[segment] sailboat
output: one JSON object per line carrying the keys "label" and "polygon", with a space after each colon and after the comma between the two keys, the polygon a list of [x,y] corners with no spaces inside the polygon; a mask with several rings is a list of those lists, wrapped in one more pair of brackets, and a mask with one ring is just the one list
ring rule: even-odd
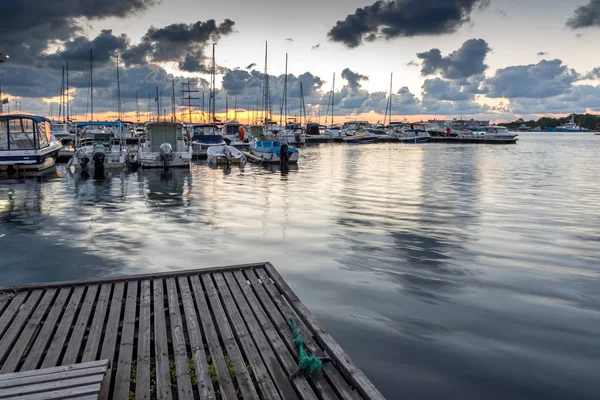
{"label": "sailboat", "polygon": [[[74,152],[73,156],[69,160],[67,166],[87,172],[93,171],[95,175],[102,175],[105,169],[121,169],[129,164],[133,166],[137,163],[135,152],[128,153],[122,137],[123,125],[120,121],[113,123],[93,122],[93,50],[90,50],[90,102],[91,118],[92,122],[82,123],[78,123],[78,132],[75,137]],[[118,63],[118,56],[117,59],[117,84],[120,89]],[[111,126],[116,130],[111,133],[106,131],[106,128]],[[119,120],[121,111],[120,102],[120,92],[119,95]]]}
{"label": "sailboat", "polygon": [[405,126],[401,127],[392,124],[392,102],[393,94],[392,90],[393,74],[392,72],[390,79],[390,85],[388,103],[386,107],[386,113],[384,119],[384,127],[387,121],[390,127],[387,131],[390,137],[397,138],[401,143],[426,143],[430,138],[430,134],[423,129],[415,129],[414,126]]}
{"label": "sailboat", "polygon": [[[335,137],[339,137],[343,136],[342,131],[340,126],[334,123],[334,113],[335,91],[335,73],[333,73],[332,89],[330,94],[325,117],[325,127],[324,134],[328,136]],[[331,124],[327,126],[329,111],[331,111]]]}
{"label": "sailboat", "polygon": [[[288,118],[288,120],[285,125],[284,129],[277,134],[277,136],[282,142],[289,143],[305,143],[306,138],[302,131],[301,126],[301,122],[299,125],[294,117],[293,119]],[[285,73],[283,93],[282,104],[282,114],[286,116],[288,115],[287,102],[287,87],[288,65],[288,54],[286,53]],[[302,88],[302,82],[299,86]],[[302,90],[301,88],[301,96],[302,94]]]}

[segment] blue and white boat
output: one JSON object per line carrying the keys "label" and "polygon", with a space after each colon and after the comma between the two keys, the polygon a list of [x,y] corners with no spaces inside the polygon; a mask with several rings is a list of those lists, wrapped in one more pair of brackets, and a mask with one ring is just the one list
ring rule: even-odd
{"label": "blue and white boat", "polygon": [[192,153],[194,157],[203,157],[207,155],[208,147],[225,145],[225,140],[215,124],[197,124],[192,127],[191,137]]}
{"label": "blue and white boat", "polygon": [[345,137],[343,138],[344,142],[349,143],[358,143],[362,144],[367,143],[371,143],[377,140],[378,138],[377,136],[367,133],[359,133],[354,135]]}
{"label": "blue and white boat", "polygon": [[574,115],[572,115],[570,121],[566,123],[565,124],[554,128],[550,127],[546,128],[546,131],[551,132],[589,132],[589,130],[581,127],[576,124]]}
{"label": "blue and white boat", "polygon": [[284,144],[277,140],[261,140],[259,141],[253,141],[250,145],[250,150],[253,155],[260,158],[263,161],[269,163],[298,163],[299,153],[295,147]]}
{"label": "blue and white boat", "polygon": [[41,116],[37,116],[14,114],[16,115],[0,115],[0,171],[40,171],[54,166],[60,149],[63,145],[52,134],[49,120]]}

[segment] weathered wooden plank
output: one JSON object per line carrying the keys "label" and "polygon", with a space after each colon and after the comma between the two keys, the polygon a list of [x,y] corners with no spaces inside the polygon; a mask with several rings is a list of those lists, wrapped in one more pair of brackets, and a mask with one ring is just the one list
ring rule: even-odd
{"label": "weathered wooden plank", "polygon": [[54,373],[50,373],[11,379],[0,381],[0,390],[3,389],[35,384],[52,381],[59,381],[64,379],[68,379],[93,375],[105,375],[108,366],[97,366],[99,367],[80,369],[72,370]]}
{"label": "weathered wooden plank", "polygon": [[20,370],[36,369],[41,360],[43,353],[51,339],[56,326],[58,319],[71,292],[71,288],[62,288],[59,293],[54,303],[43,324],[42,328],[34,341],[28,354]]}
{"label": "weathered wooden plank", "polygon": [[174,278],[166,278],[168,305],[171,323],[170,328],[173,347],[173,357],[174,361],[178,394],[179,398],[193,398],[193,391],[189,371],[189,367],[187,363],[188,357],[184,330],[180,308],[176,282]]}
{"label": "weathered wooden plank", "polygon": [[[114,286],[112,297],[110,303],[109,317],[105,325],[105,334],[102,342],[101,359],[109,359],[112,369],[115,354],[117,338],[118,335],[122,308],[124,288],[124,282],[116,282]],[[104,378],[99,395],[99,399],[107,399],[109,395],[109,391],[112,377],[112,370],[109,370]]]}
{"label": "weathered wooden plank", "polygon": [[0,317],[0,340],[7,329],[8,329],[12,320],[17,313],[21,305],[26,299],[29,292],[27,291],[23,291],[18,293],[17,293],[15,297],[10,301],[8,306],[5,310]]}
{"label": "weathered wooden plank", "polygon": [[82,357],[82,362],[90,361],[96,359],[100,345],[100,341],[102,334],[112,287],[112,284],[103,284],[100,288],[100,293],[96,302],[94,314],[88,335],[86,345]]}
{"label": "weathered wooden plank", "polygon": [[28,348],[34,334],[38,330],[38,326],[42,320],[47,310],[51,305],[57,291],[57,289],[49,289],[44,294],[40,302],[31,316],[28,320],[16,343],[13,347],[0,370],[0,374],[10,373],[15,371],[20,360],[24,353]]}
{"label": "weathered wooden plank", "polygon": [[136,380],[135,391],[136,399],[150,399],[151,391],[150,375],[151,375],[151,319],[151,303],[152,299],[151,290],[151,281],[147,280],[143,280],[140,285],[139,327],[138,330],[137,355],[136,368]]}
{"label": "weathered wooden plank", "polygon": [[154,329],[155,347],[156,381],[156,389],[157,397],[163,399],[172,399],[172,394],[170,384],[169,353],[164,304],[163,279],[155,279],[153,282]]}
{"label": "weathered wooden plank", "polygon": [[[246,276],[250,281],[254,290],[258,296],[258,299],[269,312],[268,313],[285,342],[297,361],[299,360],[299,354],[297,346],[293,343],[294,337],[290,329],[284,316],[295,316],[295,313],[283,302],[277,297],[282,295],[270,281],[270,279],[264,270],[248,270]],[[311,377],[311,381],[322,396],[328,399],[335,399],[337,392],[342,399],[359,399],[358,395],[348,384],[335,367],[328,363],[323,364],[323,372],[330,380],[331,384],[321,375]],[[321,350],[309,334],[303,336],[303,341],[307,350],[312,354],[322,357]],[[309,332],[305,328],[302,322],[296,319],[297,325],[300,332]],[[268,281],[269,285],[259,282],[256,272],[262,274],[261,278],[263,282]]]}
{"label": "weathered wooden plank", "polygon": [[[218,327],[223,344],[228,357],[231,361],[232,366],[236,376],[236,381],[244,399],[259,399],[258,394],[247,370],[239,348],[238,347],[232,330],[230,326],[210,274],[202,274],[202,281],[212,310],[215,318],[216,326]],[[192,283],[194,283],[194,277],[192,277]],[[199,297],[196,292],[196,300]]]}
{"label": "weathered wooden plank", "polygon": [[81,396],[96,394],[99,392],[101,383],[94,383],[89,385],[55,390],[56,391],[47,392],[42,395],[39,393],[21,396],[18,397],[19,400],[37,400],[60,399],[75,399]]}
{"label": "weathered wooden plank", "polygon": [[[18,286],[0,287],[0,292],[16,290],[21,291],[31,290],[43,288],[71,286],[99,284],[131,281],[132,275],[124,275],[122,276],[115,276],[99,279],[66,281],[50,283],[36,283]],[[261,262],[257,263],[253,263],[234,265],[205,268],[181,270],[157,273],[139,274],[133,277],[138,280],[165,278],[169,277],[188,276],[201,274],[218,271],[234,270],[251,268],[264,266],[267,262]]]}
{"label": "weathered wooden plank", "polygon": [[[71,326],[79,307],[85,289],[82,285],[74,289],[53,338],[49,348],[42,362],[41,368],[55,367],[59,361],[63,347],[66,342]],[[83,335],[88,322],[92,306],[94,302],[98,287],[94,285],[87,288],[87,293],[76,323],[63,359],[63,365],[67,365],[74,364],[80,349]]]}
{"label": "weathered wooden plank", "polygon": [[108,364],[108,360],[98,360],[93,362],[75,364],[66,366],[60,366],[48,368],[32,370],[23,371],[19,372],[0,375],[0,381],[10,380],[18,378],[23,378],[39,376],[50,374],[66,372],[99,367],[103,367],[107,368]]}
{"label": "weathered wooden plank", "polygon": [[20,308],[16,316],[10,325],[10,326],[0,341],[0,364],[1,364],[14,344],[17,339],[19,334],[37,305],[38,302],[44,290],[35,290],[30,295],[25,303]]}
{"label": "weathered wooden plank", "polygon": [[307,326],[320,345],[326,349],[328,354],[350,381],[363,398],[370,399],[385,399],[378,390],[355,364],[339,345],[320,325],[312,314],[295,294],[271,264],[267,262],[266,270],[276,287],[278,288]]}
{"label": "weathered wooden plank", "polygon": [[232,324],[236,338],[241,345],[255,376],[262,396],[269,399],[280,399],[281,397],[258,351],[238,310],[228,287],[221,273],[213,273],[212,276],[219,291],[228,316]]}
{"label": "weathered wooden plank", "polygon": [[127,283],[127,290],[125,307],[119,353],[113,398],[118,400],[122,399],[129,400],[132,358],[134,343],[137,296],[138,281],[131,281]]}
{"label": "weathered wooden plank", "polygon": [[[275,343],[269,343],[271,338],[268,340],[252,309],[249,304],[250,299],[246,297],[230,270],[222,274],[225,280],[242,317],[252,337],[260,355],[282,398],[286,399],[299,399],[288,377],[295,369],[292,357],[287,351],[284,344],[279,340],[280,345],[279,349],[283,349],[283,354],[287,353],[289,362],[287,365],[283,365],[280,355],[272,347]],[[306,381],[304,380],[305,385],[303,387],[307,396],[312,395],[311,399],[317,399]],[[265,313],[257,302],[253,303],[261,310],[256,310]],[[274,337],[279,339],[276,333]]]}
{"label": "weathered wooden plank", "polygon": [[97,374],[97,375],[78,377],[71,379],[65,379],[57,381],[44,382],[39,384],[15,387],[14,388],[0,389],[0,399],[11,398],[37,393],[50,392],[59,389],[63,389],[81,386],[85,386],[96,383],[102,382],[103,374]]}
{"label": "weathered wooden plank", "polygon": [[[234,271],[233,274],[255,316],[257,321],[271,345],[275,354],[285,369],[286,375],[285,380],[297,369],[297,364],[289,350],[282,340],[279,334],[267,315],[267,314],[274,310],[264,307],[258,300],[242,271]],[[317,397],[305,377],[301,375],[292,382],[301,399],[316,399]],[[244,319],[249,313],[245,311],[240,307]],[[225,273],[226,279],[229,272]],[[236,300],[239,306],[241,302]],[[335,395],[330,399],[336,399]],[[251,327],[252,332],[256,329]],[[275,311],[279,314],[279,310]]]}
{"label": "weathered wooden plank", "polygon": [[[208,369],[208,365],[197,313],[196,313],[189,285],[187,276],[180,276],[178,280],[182,303],[191,350],[193,363],[195,371],[200,399],[215,399],[216,397]],[[232,394],[236,395],[231,384]],[[210,319],[210,314],[205,314],[205,319],[207,315]]]}

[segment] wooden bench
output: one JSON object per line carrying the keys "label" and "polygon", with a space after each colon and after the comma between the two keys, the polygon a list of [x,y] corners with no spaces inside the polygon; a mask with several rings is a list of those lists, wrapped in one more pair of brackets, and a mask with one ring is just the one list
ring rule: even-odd
{"label": "wooden bench", "polygon": [[45,399],[97,399],[106,372],[109,367],[109,360],[101,360],[83,363],[35,370],[24,371],[0,375],[0,399],[40,400]]}

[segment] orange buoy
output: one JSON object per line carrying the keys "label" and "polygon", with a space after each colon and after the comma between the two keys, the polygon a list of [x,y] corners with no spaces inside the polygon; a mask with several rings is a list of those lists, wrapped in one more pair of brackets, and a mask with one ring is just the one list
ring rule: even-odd
{"label": "orange buoy", "polygon": [[242,141],[244,140],[245,134],[245,130],[243,126],[240,126],[238,130],[239,134],[239,140]]}

